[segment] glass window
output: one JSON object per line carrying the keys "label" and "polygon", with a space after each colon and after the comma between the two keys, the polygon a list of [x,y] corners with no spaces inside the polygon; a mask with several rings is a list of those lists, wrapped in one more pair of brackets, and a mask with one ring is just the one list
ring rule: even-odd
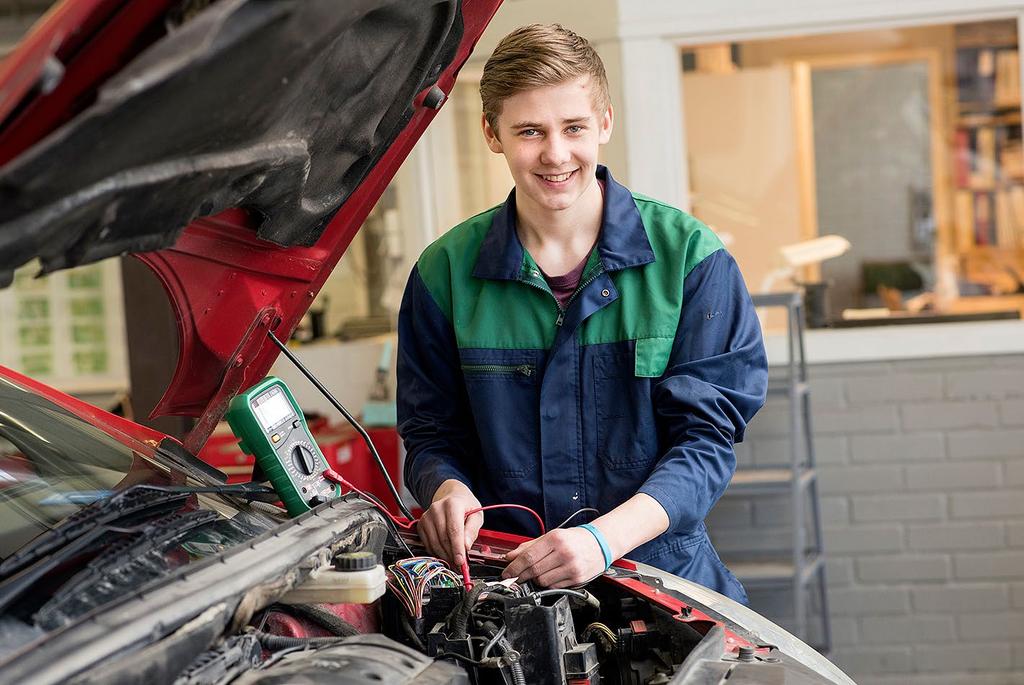
{"label": "glass window", "polygon": [[[1017,316],[1024,305],[1024,157],[1021,146],[1020,73],[1016,21],[1002,21],[883,30],[706,46],[683,50],[684,112],[693,213],[721,233],[737,258],[752,292],[791,289],[795,283],[821,283],[830,324],[954,315]],[[850,243],[845,253],[834,243],[809,242],[826,235],[839,235]],[[802,244],[813,247],[796,260],[784,247]]]}
{"label": "glass window", "polygon": [[0,328],[0,363],[71,392],[119,390],[127,386],[127,371],[120,268],[119,258],[106,260],[40,276],[40,264],[34,260],[16,270],[12,286],[0,291],[0,318],[12,324]]}

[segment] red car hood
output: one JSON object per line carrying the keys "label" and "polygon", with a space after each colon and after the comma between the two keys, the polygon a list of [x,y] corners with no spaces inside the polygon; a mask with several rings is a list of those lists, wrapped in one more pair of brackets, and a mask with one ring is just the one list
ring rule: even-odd
{"label": "red car hood", "polygon": [[131,252],[157,272],[169,295],[178,321],[180,352],[175,376],[153,415],[177,414],[200,417],[184,446],[196,452],[222,416],[231,397],[264,377],[278,353],[266,332],[288,338],[393,175],[436,112],[501,0],[220,0],[211,3],[158,0],[76,0],[57,4],[0,66],[0,285],[9,285],[14,268],[39,257],[44,273]]}

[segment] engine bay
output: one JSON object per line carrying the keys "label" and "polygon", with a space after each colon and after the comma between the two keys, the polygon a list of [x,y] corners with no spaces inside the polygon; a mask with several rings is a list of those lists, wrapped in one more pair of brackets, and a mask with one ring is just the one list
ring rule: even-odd
{"label": "engine bay", "polygon": [[[206,478],[196,459],[165,444],[127,446],[98,431],[86,431],[66,412],[66,422],[52,421],[54,406],[9,384],[7,411],[32,432],[8,432],[7,468],[20,476],[0,497],[12,523],[21,515],[25,525],[9,528],[0,565],[0,681],[24,683],[151,683],[206,684],[324,682],[346,683],[617,684],[786,682],[791,683],[846,682],[840,672],[810,648],[745,607],[693,583],[643,564],[619,560],[593,580],[572,589],[550,589],[502,578],[507,554],[527,538],[484,528],[472,547],[465,576],[425,551],[413,517],[393,515],[379,499],[328,470],[323,474],[349,491],[291,517],[277,502],[279,494],[260,482],[227,484]],[[56,448],[64,449],[60,460],[49,459]]]}
{"label": "engine bay", "polygon": [[[393,682],[468,683],[475,685],[633,685],[683,682],[681,664],[708,645],[718,661],[729,649],[722,625],[688,607],[677,613],[629,590],[630,583],[638,583],[641,575],[620,567],[578,589],[548,589],[501,578],[503,549],[478,544],[470,567],[471,587],[441,559],[408,553],[420,551],[414,535],[402,534],[401,545],[385,545],[379,563],[387,568],[387,590],[369,603],[290,603],[281,600],[256,613],[245,629],[199,657],[174,681],[180,685],[218,683],[342,682],[347,683]],[[760,676],[781,660],[770,646],[747,645],[724,664],[728,670],[745,663],[760,666]],[[336,554],[331,572],[353,567],[353,553]]]}

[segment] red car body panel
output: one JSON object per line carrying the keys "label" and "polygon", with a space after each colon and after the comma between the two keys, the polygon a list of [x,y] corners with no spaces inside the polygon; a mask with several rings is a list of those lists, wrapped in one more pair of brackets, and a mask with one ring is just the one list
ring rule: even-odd
{"label": "red car body panel", "polygon": [[[66,122],[92,102],[97,88],[148,44],[146,36],[162,18],[174,0],[152,0],[129,2],[114,0],[78,0],[58,3],[39,21],[17,47],[0,65],[0,122],[4,122],[20,102],[22,107],[0,131],[0,164],[6,163]],[[37,94],[22,102],[39,81],[51,56],[58,58],[64,69],[60,84],[51,92]]]}
{"label": "red car body panel", "polygon": [[[228,210],[189,225],[172,248],[136,255],[156,273],[168,293],[176,318],[179,337],[179,355],[175,374],[152,415],[186,415],[200,418],[182,444],[192,453],[198,452],[224,413],[232,396],[262,379],[280,353],[266,335],[270,331],[287,340],[395,173],[437,111],[422,104],[429,87],[416,97],[414,115],[378,163],[333,217],[319,241],[311,247],[281,247],[255,237],[255,223],[243,210]],[[0,88],[6,102],[17,102],[19,94],[25,98],[18,110],[6,109],[11,117],[0,132],[0,164],[10,161],[86,107],[102,84],[147,45],[146,40],[171,3],[160,0],[133,0],[117,3],[94,0],[59,3],[0,66]],[[500,5],[500,0],[464,0],[462,5],[463,37],[453,60],[437,79],[436,86],[447,95],[482,31]],[[31,89],[39,80],[50,54],[58,55],[66,67],[63,78],[52,92],[32,94]]]}

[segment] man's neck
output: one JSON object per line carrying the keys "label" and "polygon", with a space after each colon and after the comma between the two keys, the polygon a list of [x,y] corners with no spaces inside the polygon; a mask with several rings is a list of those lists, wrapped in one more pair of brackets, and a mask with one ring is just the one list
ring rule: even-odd
{"label": "man's neck", "polygon": [[547,210],[527,202],[517,202],[517,232],[523,245],[544,272],[552,276],[559,276],[572,270],[587,256],[596,242],[600,231],[603,212],[603,195],[599,184],[596,178],[581,197],[570,207],[563,210]]}

